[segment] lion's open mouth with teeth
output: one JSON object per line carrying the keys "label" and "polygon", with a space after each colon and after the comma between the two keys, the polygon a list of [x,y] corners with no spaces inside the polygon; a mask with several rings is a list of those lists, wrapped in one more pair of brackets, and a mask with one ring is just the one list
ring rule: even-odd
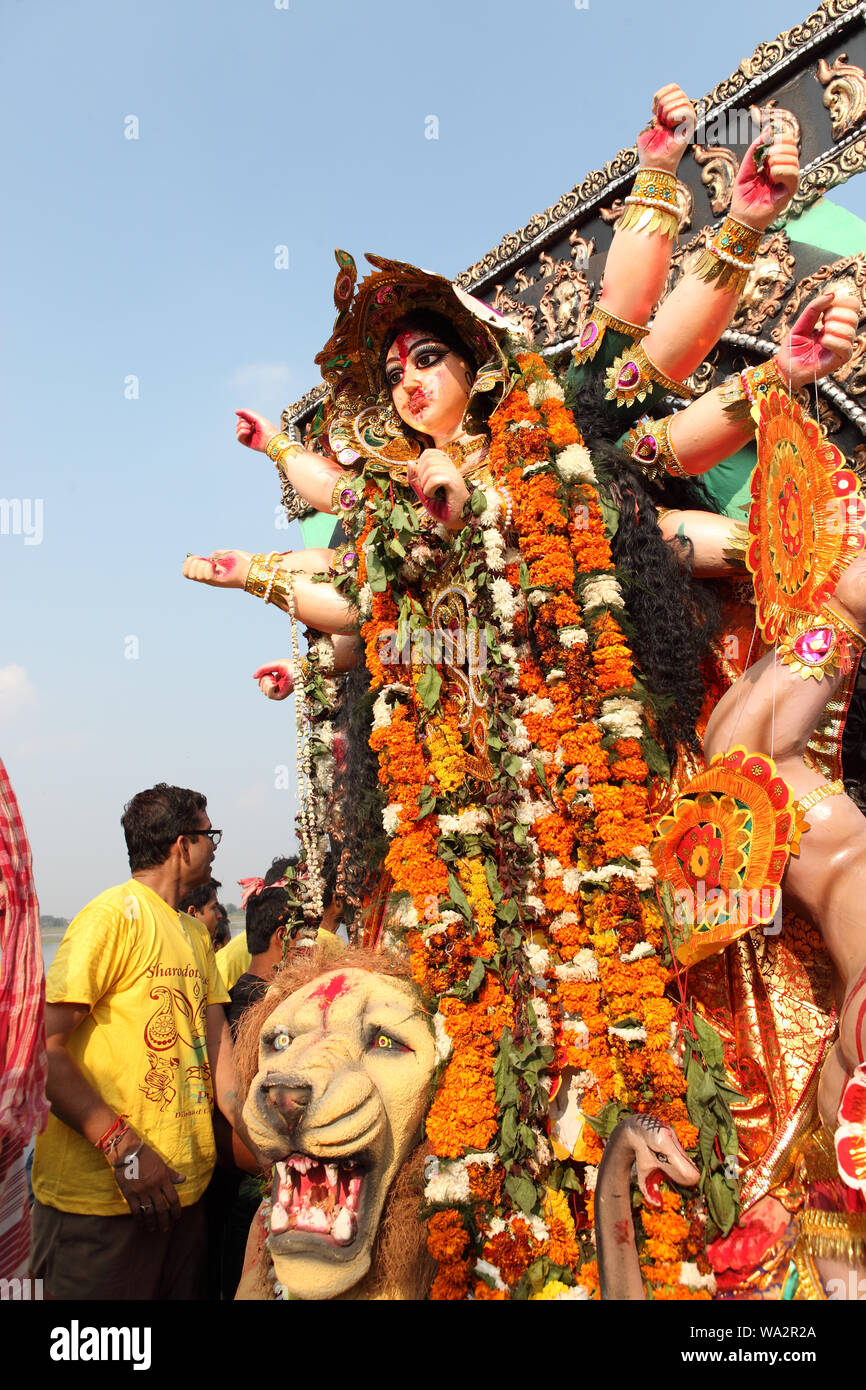
{"label": "lion's open mouth with teeth", "polygon": [[295,1233],[312,1234],[337,1247],[345,1249],[354,1243],[359,1233],[365,1180],[367,1171],[356,1159],[343,1159],[328,1163],[312,1155],[296,1153],[275,1163],[270,1221],[271,1248],[276,1254],[287,1245],[278,1238]]}
{"label": "lion's open mouth with teeth", "polygon": [[244,1106],[244,1119],[253,1142],[273,1169],[267,1212],[267,1246],[278,1282],[296,1298],[329,1298],[353,1288],[368,1272],[382,1211],[392,1183],[418,1141],[436,1056],[431,1024],[412,986],[403,979],[366,969],[348,967],[326,971],[276,1004],[260,1025],[258,1067]]}

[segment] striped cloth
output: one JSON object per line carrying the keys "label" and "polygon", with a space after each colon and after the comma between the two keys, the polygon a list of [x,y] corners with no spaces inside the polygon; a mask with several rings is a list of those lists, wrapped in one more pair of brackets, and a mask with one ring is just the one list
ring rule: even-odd
{"label": "striped cloth", "polygon": [[0,759],[0,960],[0,1134],[8,1157],[13,1140],[26,1147],[36,1130],[41,1130],[48,1115],[48,1104],[45,1094],[44,975],[39,928],[38,904],[32,875],[31,852],[16,798]]}

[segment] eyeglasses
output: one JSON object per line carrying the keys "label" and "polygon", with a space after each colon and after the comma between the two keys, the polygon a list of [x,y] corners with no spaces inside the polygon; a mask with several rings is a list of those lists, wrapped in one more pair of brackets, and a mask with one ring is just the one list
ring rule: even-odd
{"label": "eyeglasses", "polygon": [[183,832],[186,836],[190,837],[201,835],[207,836],[211,841],[214,849],[220,844],[223,834],[222,830],[212,828],[205,830],[199,829]]}

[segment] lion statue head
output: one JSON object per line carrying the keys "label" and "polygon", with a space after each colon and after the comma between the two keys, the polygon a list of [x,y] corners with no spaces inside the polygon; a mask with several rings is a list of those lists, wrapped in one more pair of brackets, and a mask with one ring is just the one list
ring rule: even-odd
{"label": "lion statue head", "polygon": [[431,1276],[419,1214],[424,1152],[421,1137],[436,1059],[433,1025],[405,964],[383,954],[348,948],[339,961],[320,951],[300,951],[277,975],[266,996],[246,1015],[237,1042],[237,1065],[246,1098],[243,1115],[253,1142],[272,1167],[271,1193],[254,1222],[238,1298],[268,1297],[267,1274],[271,1263],[278,1282],[291,1296],[307,1299],[423,1296]]}

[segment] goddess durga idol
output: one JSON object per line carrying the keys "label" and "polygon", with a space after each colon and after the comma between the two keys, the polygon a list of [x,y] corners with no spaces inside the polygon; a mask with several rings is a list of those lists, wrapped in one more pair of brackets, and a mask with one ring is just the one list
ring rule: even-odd
{"label": "goddess durga idol", "polygon": [[[265,598],[308,629],[307,657],[265,663],[255,677],[271,700],[296,692],[306,733],[301,771],[310,788],[300,816],[310,914],[316,915],[324,837],[330,834],[340,861],[338,883],[352,944],[401,952],[434,1016],[442,1057],[427,1115],[429,1248],[438,1262],[433,1297],[596,1297],[602,1285],[592,1236],[598,1163],[630,1113],[648,1117],[686,1151],[669,1185],[649,1184],[637,1219],[638,1291],[665,1298],[816,1296],[837,1262],[858,1263],[864,1226],[864,954],[852,926],[865,843],[862,818],[846,797],[822,792],[840,735],[812,746],[829,701],[840,702],[866,615],[857,582],[859,548],[815,544],[803,570],[814,582],[796,614],[783,603],[770,624],[757,502],[749,528],[713,510],[699,476],[753,439],[781,430],[790,459],[822,447],[790,393],[849,360],[859,312],[853,299],[823,294],[807,307],[774,357],[697,398],[686,383],[730,322],[766,227],[788,206],[798,184],[797,142],[783,119],[762,130],[742,161],[726,220],[659,308],[677,228],[676,171],[694,128],[694,109],[675,84],[656,92],[651,123],[638,137],[639,168],[608,256],[603,289],[567,362],[545,359],[502,317],[440,276],[376,256],[359,284],[354,259],[339,251],[334,334],[317,358],[329,392],[303,445],[248,409],[237,411],[239,442],[270,457],[306,503],[338,519],[340,545],[270,556],[225,549],[185,562],[188,579]],[[767,935],[768,913],[707,915],[707,888],[769,887],[772,919],[784,873],[799,914]],[[819,490],[843,471],[824,456],[800,487]],[[730,656],[732,624],[747,631],[739,662]],[[837,1037],[833,981],[847,1001]],[[741,600],[751,572],[757,609]],[[757,613],[763,639],[747,641]],[[809,675],[815,652],[824,682]]]}

